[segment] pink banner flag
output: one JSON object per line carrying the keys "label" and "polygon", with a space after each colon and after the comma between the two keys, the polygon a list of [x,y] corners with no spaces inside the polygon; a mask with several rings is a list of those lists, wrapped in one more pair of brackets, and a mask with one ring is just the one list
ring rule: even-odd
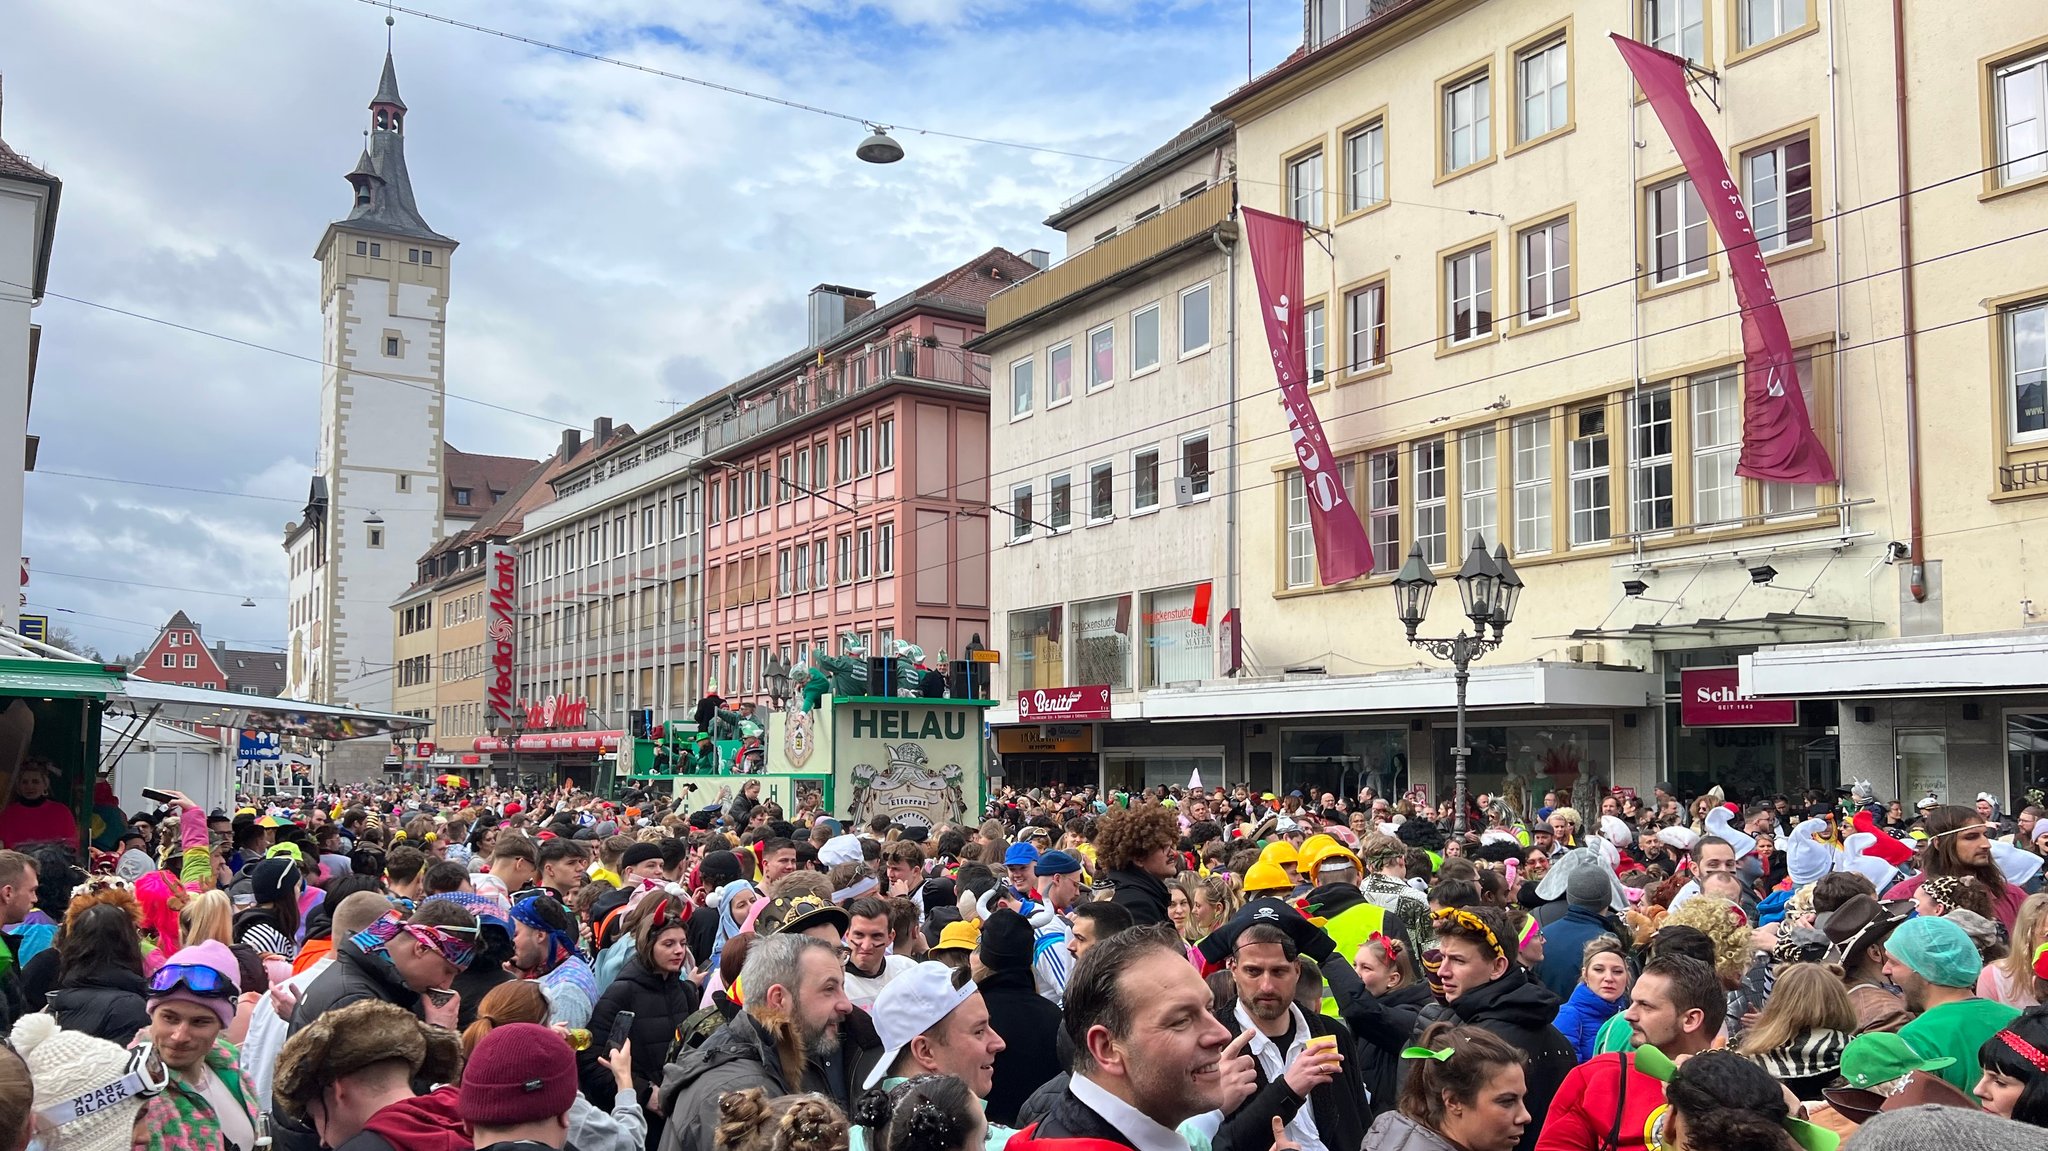
{"label": "pink banner flag", "polygon": [[1301,466],[1321,583],[1330,587],[1373,571],[1374,559],[1370,541],[1346,490],[1307,391],[1306,351],[1300,302],[1303,294],[1303,225],[1297,220],[1244,207],[1244,228],[1283,408],[1287,413],[1293,446]]}
{"label": "pink banner flag", "polygon": [[1616,34],[1610,34],[1671,140],[1700,198],[1728,259],[1742,320],[1744,352],[1744,431],[1738,474],[1755,479],[1804,484],[1832,483],[1837,477],[1834,465],[1814,431],[1799,383],[1793,348],[1760,245],[1756,242],[1749,214],[1715,139],[1690,100],[1686,60]]}

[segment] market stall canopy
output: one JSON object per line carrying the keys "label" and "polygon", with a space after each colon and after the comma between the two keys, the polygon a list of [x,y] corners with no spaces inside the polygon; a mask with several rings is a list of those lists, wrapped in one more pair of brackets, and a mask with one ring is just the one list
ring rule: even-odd
{"label": "market stall canopy", "polygon": [[332,705],[249,695],[149,681],[128,676],[107,694],[111,708],[144,716],[208,726],[265,731],[329,741],[382,737],[431,726],[431,720],[395,714],[367,711]]}

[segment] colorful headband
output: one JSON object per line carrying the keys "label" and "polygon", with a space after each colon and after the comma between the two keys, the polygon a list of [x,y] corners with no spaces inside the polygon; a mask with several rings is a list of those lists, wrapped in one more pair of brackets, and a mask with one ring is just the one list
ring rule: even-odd
{"label": "colorful headband", "polygon": [[402,932],[412,937],[416,942],[433,950],[459,969],[467,970],[475,956],[476,944],[456,937],[446,929],[431,925],[406,923],[397,911],[389,911],[351,939],[364,952],[386,951],[390,941]]}
{"label": "colorful headband", "polygon": [[2048,1053],[2043,1052],[2011,1030],[2007,1029],[1997,1033],[1995,1037],[2041,1071],[2048,1072]]}
{"label": "colorful headband", "polygon": [[1468,911],[1461,909],[1447,909],[1433,914],[1434,921],[1439,925],[1448,921],[1462,928],[1482,934],[1487,944],[1498,958],[1506,958],[1505,949],[1492,929],[1482,920]]}

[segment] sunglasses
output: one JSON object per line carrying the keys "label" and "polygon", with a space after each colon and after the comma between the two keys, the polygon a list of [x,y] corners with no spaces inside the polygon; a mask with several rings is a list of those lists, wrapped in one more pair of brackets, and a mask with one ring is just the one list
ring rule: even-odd
{"label": "sunglasses", "polygon": [[181,985],[192,994],[208,998],[234,998],[238,989],[229,977],[206,965],[165,965],[150,977],[149,990],[157,996],[172,993]]}

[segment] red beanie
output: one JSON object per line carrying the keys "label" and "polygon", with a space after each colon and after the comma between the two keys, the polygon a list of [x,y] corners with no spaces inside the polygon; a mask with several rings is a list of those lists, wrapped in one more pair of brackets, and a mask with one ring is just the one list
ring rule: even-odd
{"label": "red beanie", "polygon": [[565,1040],[550,1028],[528,1023],[511,1023],[494,1027],[478,1044],[464,1065],[458,1103],[459,1113],[471,1126],[506,1127],[566,1116],[578,1095],[578,1075],[574,1054]]}

